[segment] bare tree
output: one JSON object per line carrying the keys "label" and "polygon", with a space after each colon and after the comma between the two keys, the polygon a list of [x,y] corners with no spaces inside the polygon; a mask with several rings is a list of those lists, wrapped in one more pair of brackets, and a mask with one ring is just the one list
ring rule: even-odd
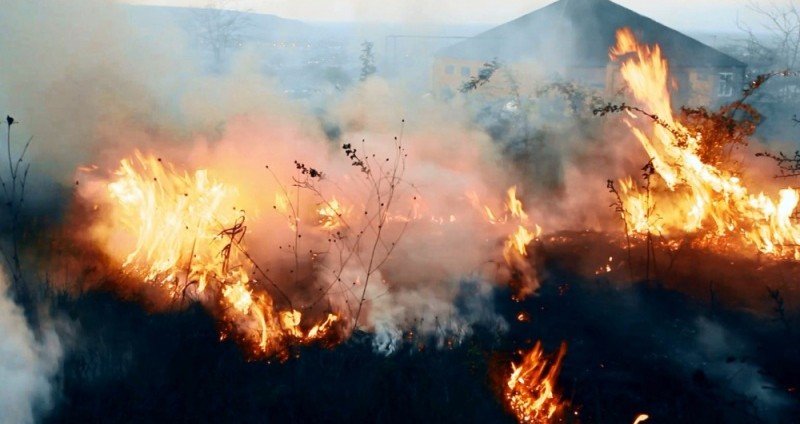
{"label": "bare tree", "polygon": [[361,68],[360,81],[364,81],[376,72],[375,60],[373,47],[373,43],[368,41],[364,41],[361,46],[362,46],[361,54],[360,59],[362,65]]}
{"label": "bare tree", "polygon": [[500,63],[496,58],[491,61],[484,63],[483,67],[479,71],[477,76],[473,76],[468,80],[464,82],[459,90],[462,93],[467,93],[476,90],[480,87],[490,82],[491,79],[494,75],[501,67]]}
{"label": "bare tree", "polygon": [[244,12],[233,10],[231,2],[224,0],[216,0],[194,13],[194,19],[199,43],[209,49],[213,56],[215,66],[220,67],[227,52],[232,49],[241,46],[244,38],[244,31],[250,24],[248,14]]}
{"label": "bare tree", "polygon": [[761,31],[755,31],[752,27],[739,23],[740,28],[747,33],[747,49],[749,54],[758,59],[768,61],[770,65],[782,69],[795,70],[800,63],[800,10],[793,0],[789,0],[781,3],[757,1],[751,0],[747,7],[761,18]]}

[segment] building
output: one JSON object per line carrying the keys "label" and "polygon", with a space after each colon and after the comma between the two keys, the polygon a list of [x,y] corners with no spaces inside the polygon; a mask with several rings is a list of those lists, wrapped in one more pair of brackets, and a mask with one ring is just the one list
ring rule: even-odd
{"label": "building", "polygon": [[[670,64],[676,101],[692,105],[713,105],[732,100],[744,83],[745,64],[677,31],[608,0],[561,0],[547,6],[446,48],[437,53],[433,69],[433,88],[437,94],[447,95],[459,89],[466,80],[477,74],[486,62],[496,59],[513,72],[516,84],[522,87],[554,79],[573,81],[608,95],[618,92],[621,86],[618,64],[609,59],[609,49],[616,44],[616,31],[626,26],[634,32],[641,42],[660,45]],[[493,81],[491,90],[503,92],[502,82]]]}

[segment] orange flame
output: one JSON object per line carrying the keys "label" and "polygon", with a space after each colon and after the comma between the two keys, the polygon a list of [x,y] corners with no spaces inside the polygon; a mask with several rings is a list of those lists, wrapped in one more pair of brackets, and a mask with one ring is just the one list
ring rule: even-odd
{"label": "orange flame", "polygon": [[563,342],[552,363],[545,357],[541,344],[537,342],[531,351],[526,354],[519,365],[511,363],[512,371],[507,381],[505,392],[506,403],[520,423],[533,423],[544,424],[549,423],[562,411],[565,404],[555,390],[556,381],[558,377],[566,351],[567,345]]}
{"label": "orange flame", "polygon": [[336,198],[332,198],[331,202],[326,202],[321,205],[317,211],[319,218],[319,223],[325,230],[334,231],[340,228],[344,225],[343,218],[349,213],[351,209],[342,206]]}
{"label": "orange flame", "polygon": [[534,270],[529,260],[527,247],[534,240],[540,236],[542,231],[539,226],[535,225],[531,228],[528,215],[525,211],[522,202],[517,198],[515,185],[507,190],[508,197],[506,207],[511,216],[517,223],[517,228],[508,238],[504,244],[503,255],[506,262],[514,272],[510,283],[515,292],[514,298],[518,300],[523,299],[533,293],[537,286]]}
{"label": "orange flame", "polygon": [[495,213],[488,205],[482,205],[476,193],[467,193],[467,197],[475,208],[482,213],[490,224],[501,226],[510,226],[514,229],[508,236],[504,243],[502,254],[506,264],[511,272],[509,283],[515,293],[513,298],[520,300],[532,294],[538,285],[533,267],[530,262],[528,255],[528,245],[542,234],[542,229],[537,225],[531,225],[530,220],[522,202],[517,196],[517,186],[512,186],[507,191],[503,214]]}
{"label": "orange flame", "polygon": [[616,60],[622,59],[621,74],[643,109],[658,117],[659,122],[654,122],[648,131],[634,125],[634,116],[624,120],[652,160],[653,167],[658,177],[652,179],[649,191],[639,187],[629,178],[621,182],[621,193],[630,231],[634,234],[656,233],[664,235],[702,233],[711,241],[736,240],[752,245],[763,253],[800,259],[800,225],[792,219],[800,197],[794,188],[781,189],[777,200],[763,193],[755,195],[737,176],[702,161],[698,152],[703,135],[692,133],[673,117],[669,89],[669,68],[659,46],[640,45],[630,29],[620,29],[617,34],[617,45],[611,49],[610,56]]}
{"label": "orange flame", "polygon": [[115,201],[113,215],[121,225],[135,235],[135,245],[122,264],[126,271],[139,275],[145,282],[163,286],[173,291],[186,281],[198,282],[197,292],[203,292],[210,277],[217,276],[237,280],[239,270],[225,270],[218,254],[226,243],[219,235],[221,229],[216,219],[236,221],[239,212],[235,210],[233,216],[227,209],[223,211],[222,204],[230,199],[235,193],[231,188],[210,179],[206,171],[200,170],[191,175],[178,173],[168,165],[164,167],[157,158],[144,156],[137,151],[133,160],[123,159],[115,175],[116,179],[107,186],[111,199]]}
{"label": "orange flame", "polygon": [[541,230],[537,225],[534,233],[522,225],[518,225],[516,230],[509,238],[506,243],[506,246],[504,250],[504,256],[507,262],[511,262],[511,256],[515,252],[522,256],[527,256],[527,246],[537,237],[541,234]]}
{"label": "orange flame", "polygon": [[[195,299],[212,311],[219,311],[224,328],[222,338],[232,336],[249,347],[254,356],[284,356],[289,343],[306,343],[324,337],[339,317],[332,314],[306,332],[301,329],[302,314],[297,310],[276,311],[273,299],[261,283],[252,277],[253,266],[244,252],[244,211],[229,207],[237,201],[236,189],[212,178],[206,170],[199,170],[191,174],[176,171],[172,165],[161,163],[160,159],[136,152],[133,159],[123,159],[108,187],[110,216],[114,223],[105,223],[111,229],[107,248],[112,257],[120,260],[122,268],[137,284],[162,289],[172,300]],[[130,251],[123,254],[115,250],[118,245],[130,247]]]}

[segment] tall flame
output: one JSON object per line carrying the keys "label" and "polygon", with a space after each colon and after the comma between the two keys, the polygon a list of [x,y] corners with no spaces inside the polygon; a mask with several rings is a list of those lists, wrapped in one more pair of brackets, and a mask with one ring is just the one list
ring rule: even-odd
{"label": "tall flame", "polygon": [[530,261],[528,249],[529,245],[542,234],[542,230],[538,225],[532,224],[522,202],[517,196],[517,186],[512,186],[506,192],[506,199],[504,203],[504,213],[495,213],[488,205],[482,205],[477,195],[469,192],[467,196],[475,208],[482,213],[490,224],[501,226],[509,226],[511,231],[504,243],[502,253],[505,262],[512,274],[509,283],[514,292],[514,298],[519,300],[533,294],[538,285],[534,269]]}
{"label": "tall flame", "polygon": [[[220,210],[223,203],[233,195],[233,191],[228,187],[210,180],[206,171],[201,170],[192,175],[176,173],[170,166],[163,166],[157,158],[144,156],[137,151],[133,160],[123,159],[116,173],[116,179],[107,186],[111,197],[116,201],[116,217],[122,225],[136,233],[135,248],[126,257],[122,265],[130,272],[140,274],[144,281],[176,290],[182,281],[196,281],[198,285],[197,292],[203,292],[210,276],[227,274],[223,269],[223,263],[217,257],[226,242],[218,236],[220,227],[215,218],[228,219],[230,214]],[[236,275],[226,275],[234,280],[238,279]]]}
{"label": "tall flame", "polygon": [[629,117],[624,120],[652,160],[653,169],[659,178],[652,178],[650,188],[640,188],[630,179],[621,182],[621,192],[630,230],[636,234],[651,233],[666,235],[684,233],[701,233],[712,242],[739,240],[754,246],[762,253],[800,258],[800,225],[791,218],[799,201],[798,191],[791,188],[781,189],[777,200],[763,193],[753,194],[738,176],[702,161],[699,152],[703,134],[692,133],[673,116],[669,90],[669,66],[659,46],[641,45],[629,29],[620,29],[617,34],[617,45],[609,52],[612,59],[621,60],[621,74],[641,107],[658,118],[647,131],[633,124],[635,117]]}
{"label": "tall flame", "polygon": [[[295,310],[277,311],[272,297],[261,283],[251,276],[254,268],[244,250],[244,211],[229,207],[237,200],[237,192],[234,188],[215,180],[203,169],[192,174],[176,171],[172,165],[162,163],[159,159],[136,152],[132,159],[124,159],[108,186],[110,215],[117,223],[115,229],[124,238],[132,239],[132,249],[121,262],[122,269],[137,283],[161,289],[172,300],[194,299],[221,316],[224,337],[232,337],[250,347],[254,356],[284,355],[288,344],[305,343],[324,337],[338,317],[332,314],[306,332],[301,327],[302,314]],[[119,238],[112,238],[111,243],[120,242]]]}
{"label": "tall flame", "polygon": [[515,271],[510,284],[515,292],[515,299],[522,299],[532,294],[538,285],[535,279],[535,273],[528,257],[528,245],[534,240],[541,235],[542,229],[537,225],[531,226],[528,215],[525,211],[522,203],[517,197],[515,185],[507,190],[507,201],[506,206],[511,216],[512,221],[516,223],[516,228],[509,236],[504,245],[503,256],[507,264]]}
{"label": "tall flame", "polygon": [[563,358],[566,353],[566,343],[562,343],[552,362],[545,357],[541,343],[537,342],[531,351],[526,354],[520,364],[511,363],[512,371],[506,383],[505,396],[508,407],[515,415],[520,423],[546,424],[551,422],[562,411],[565,404],[555,390],[556,383],[562,364]]}

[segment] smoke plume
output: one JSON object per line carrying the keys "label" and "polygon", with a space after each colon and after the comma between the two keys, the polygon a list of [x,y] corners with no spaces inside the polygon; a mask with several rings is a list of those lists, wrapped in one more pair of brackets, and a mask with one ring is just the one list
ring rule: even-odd
{"label": "smoke plume", "polygon": [[0,379],[3,383],[0,387],[0,421],[7,423],[33,423],[40,414],[49,410],[52,404],[53,393],[52,380],[59,368],[62,355],[62,346],[58,335],[52,325],[46,324],[37,332],[29,326],[22,309],[10,298],[8,278],[4,271],[0,277],[0,331],[3,335],[0,344]]}

